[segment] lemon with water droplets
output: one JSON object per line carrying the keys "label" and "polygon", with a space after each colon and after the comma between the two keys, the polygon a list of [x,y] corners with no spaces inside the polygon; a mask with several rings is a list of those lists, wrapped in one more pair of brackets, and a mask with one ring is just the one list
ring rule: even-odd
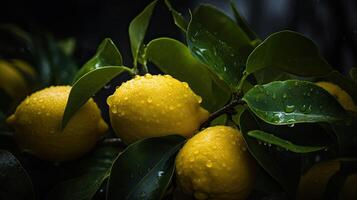
{"label": "lemon with water droplets", "polygon": [[255,180],[257,167],[256,163],[247,150],[247,147],[242,135],[238,130],[227,126],[215,126],[206,129],[200,132],[189,140],[180,151],[176,159],[176,172],[178,184],[185,193],[193,195],[197,199],[206,199],[219,200],[228,199],[237,200],[246,199],[252,190]]}
{"label": "lemon with water droplets", "polygon": [[168,75],[153,75],[147,74],[144,76],[138,76],[122,84],[107,100],[109,106],[111,123],[115,133],[127,143],[131,143],[137,140],[145,138],[177,134],[187,137],[192,136],[198,129],[201,123],[205,121],[208,117],[209,113],[200,106],[202,99],[191,90],[187,83],[179,81]]}
{"label": "lemon with water droplets", "polygon": [[323,82],[318,82],[315,84],[325,89],[328,93],[329,91],[330,95],[334,96],[339,103],[340,103],[342,107],[346,110],[357,112],[357,107],[352,98],[349,94],[336,84],[330,82],[326,82],[322,81]]}
{"label": "lemon with water droplets", "polygon": [[95,145],[97,141],[106,131],[108,127],[101,117],[100,111],[95,102],[91,99],[82,106],[71,119],[62,132],[60,129],[63,115],[71,87],[69,86],[53,86],[36,92],[26,98],[17,108],[14,114],[7,119],[8,124],[14,127],[15,131],[15,138],[21,148],[42,159],[54,161],[62,161],[71,160],[79,157],[86,153]]}

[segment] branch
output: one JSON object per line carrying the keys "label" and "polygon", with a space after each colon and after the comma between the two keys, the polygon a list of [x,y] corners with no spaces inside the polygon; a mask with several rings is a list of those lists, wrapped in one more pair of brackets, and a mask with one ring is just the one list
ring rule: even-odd
{"label": "branch", "polygon": [[200,129],[204,128],[209,126],[212,121],[223,114],[227,113],[232,114],[234,111],[235,113],[234,108],[235,106],[244,104],[244,101],[240,100],[242,99],[238,97],[240,95],[234,95],[231,101],[223,107],[216,111],[212,113],[209,117],[200,127]]}

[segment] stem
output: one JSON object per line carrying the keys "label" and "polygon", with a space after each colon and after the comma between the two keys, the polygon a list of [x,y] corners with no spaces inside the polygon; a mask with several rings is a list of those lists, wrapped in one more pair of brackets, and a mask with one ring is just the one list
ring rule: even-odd
{"label": "stem", "polygon": [[237,88],[237,92],[239,95],[242,94],[244,83],[246,79],[249,75],[249,73],[248,73],[245,71],[244,71],[241,79],[239,83]]}
{"label": "stem", "polygon": [[242,104],[244,104],[244,102],[240,99],[238,95],[233,95],[232,100],[227,104],[223,107],[216,111],[212,113],[206,121],[201,125],[200,129],[205,128],[203,127],[208,127],[212,121],[223,114],[227,113],[231,113],[235,106]]}

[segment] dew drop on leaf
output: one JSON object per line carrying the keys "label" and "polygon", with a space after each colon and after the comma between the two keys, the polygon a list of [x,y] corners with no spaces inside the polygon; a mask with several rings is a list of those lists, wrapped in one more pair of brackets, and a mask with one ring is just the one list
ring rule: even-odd
{"label": "dew drop on leaf", "polygon": [[291,113],[295,111],[295,106],[293,105],[286,105],[285,109],[283,110],[287,113]]}

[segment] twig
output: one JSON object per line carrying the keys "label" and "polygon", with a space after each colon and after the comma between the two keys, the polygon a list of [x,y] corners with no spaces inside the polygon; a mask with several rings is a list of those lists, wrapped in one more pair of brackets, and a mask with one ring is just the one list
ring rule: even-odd
{"label": "twig", "polygon": [[200,127],[200,129],[204,128],[209,126],[212,121],[223,114],[228,113],[232,113],[235,106],[242,104],[244,104],[244,101],[240,100],[242,99],[238,97],[241,95],[234,95],[231,101],[227,104],[218,110],[212,113],[209,117]]}

